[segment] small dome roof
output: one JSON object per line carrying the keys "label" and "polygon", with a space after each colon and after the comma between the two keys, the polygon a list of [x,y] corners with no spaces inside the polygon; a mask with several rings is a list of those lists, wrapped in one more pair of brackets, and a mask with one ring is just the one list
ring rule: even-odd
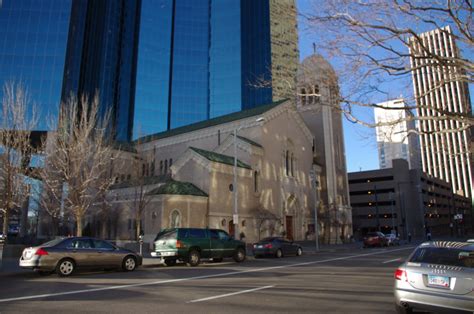
{"label": "small dome roof", "polygon": [[297,78],[298,86],[311,85],[317,83],[325,82],[329,85],[338,86],[337,77],[335,70],[325,58],[318,54],[313,54],[302,61],[298,68],[297,74]]}

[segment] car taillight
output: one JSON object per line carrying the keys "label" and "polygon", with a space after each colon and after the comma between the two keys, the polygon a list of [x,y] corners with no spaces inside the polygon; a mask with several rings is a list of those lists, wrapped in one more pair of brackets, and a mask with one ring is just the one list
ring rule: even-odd
{"label": "car taillight", "polygon": [[177,240],[176,243],[176,248],[185,248],[185,245],[179,240]]}
{"label": "car taillight", "polygon": [[401,269],[397,269],[394,274],[395,279],[397,280],[408,281],[407,278],[407,274],[405,270]]}
{"label": "car taillight", "polygon": [[269,244],[265,244],[264,247],[265,248],[271,249],[272,248],[272,244],[270,242]]}
{"label": "car taillight", "polygon": [[41,248],[40,248],[36,251],[35,255],[43,256],[44,255],[48,255],[48,253],[45,249]]}

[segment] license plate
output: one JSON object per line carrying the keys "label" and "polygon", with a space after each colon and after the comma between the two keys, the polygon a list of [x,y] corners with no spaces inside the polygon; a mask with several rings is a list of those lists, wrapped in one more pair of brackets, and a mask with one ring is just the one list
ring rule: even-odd
{"label": "license plate", "polygon": [[450,277],[432,275],[428,275],[428,285],[436,287],[440,287],[447,288],[449,287]]}
{"label": "license plate", "polygon": [[28,259],[27,260],[31,258],[33,255],[33,251],[28,249],[29,250],[25,250],[24,255],[24,259]]}

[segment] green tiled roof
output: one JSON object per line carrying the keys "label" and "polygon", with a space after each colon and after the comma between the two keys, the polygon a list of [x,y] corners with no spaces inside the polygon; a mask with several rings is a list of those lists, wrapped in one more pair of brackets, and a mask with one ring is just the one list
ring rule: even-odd
{"label": "green tiled roof", "polygon": [[145,143],[151,141],[165,138],[209,127],[233,121],[242,119],[261,114],[281,104],[288,99],[284,99],[272,103],[267,105],[260,106],[253,108],[233,113],[204,121],[181,127],[167,131],[146,136],[133,141],[133,143]]}
{"label": "green tiled roof", "polygon": [[250,144],[258,147],[263,148],[263,146],[262,145],[255,142],[247,138],[237,135],[237,139],[238,138]]}
{"label": "green tiled roof", "polygon": [[162,194],[173,195],[187,195],[202,196],[207,197],[208,195],[193,184],[188,182],[182,182],[173,180],[151,191],[146,194],[153,195],[158,195]]}
{"label": "green tiled roof", "polygon": [[[229,156],[209,151],[193,147],[189,148],[201,155],[207,159],[211,161],[225,164],[234,166],[234,157]],[[243,168],[250,169],[252,168],[248,165],[244,163],[239,160],[237,160],[237,166]]]}
{"label": "green tiled roof", "polygon": [[133,143],[123,142],[113,142],[112,147],[113,148],[119,150],[136,153],[137,152],[135,148]]}
{"label": "green tiled roof", "polygon": [[117,189],[128,188],[130,187],[144,185],[144,186],[167,182],[171,179],[169,175],[162,175],[160,176],[154,176],[144,177],[137,179],[133,179],[117,183],[112,185],[110,189]]}

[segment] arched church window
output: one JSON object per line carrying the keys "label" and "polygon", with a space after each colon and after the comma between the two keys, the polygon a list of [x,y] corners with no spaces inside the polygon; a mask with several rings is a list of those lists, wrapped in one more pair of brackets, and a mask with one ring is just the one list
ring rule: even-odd
{"label": "arched church window", "polygon": [[173,210],[173,212],[171,214],[170,223],[170,227],[172,228],[176,228],[180,227],[181,223],[181,216],[178,210]]}

